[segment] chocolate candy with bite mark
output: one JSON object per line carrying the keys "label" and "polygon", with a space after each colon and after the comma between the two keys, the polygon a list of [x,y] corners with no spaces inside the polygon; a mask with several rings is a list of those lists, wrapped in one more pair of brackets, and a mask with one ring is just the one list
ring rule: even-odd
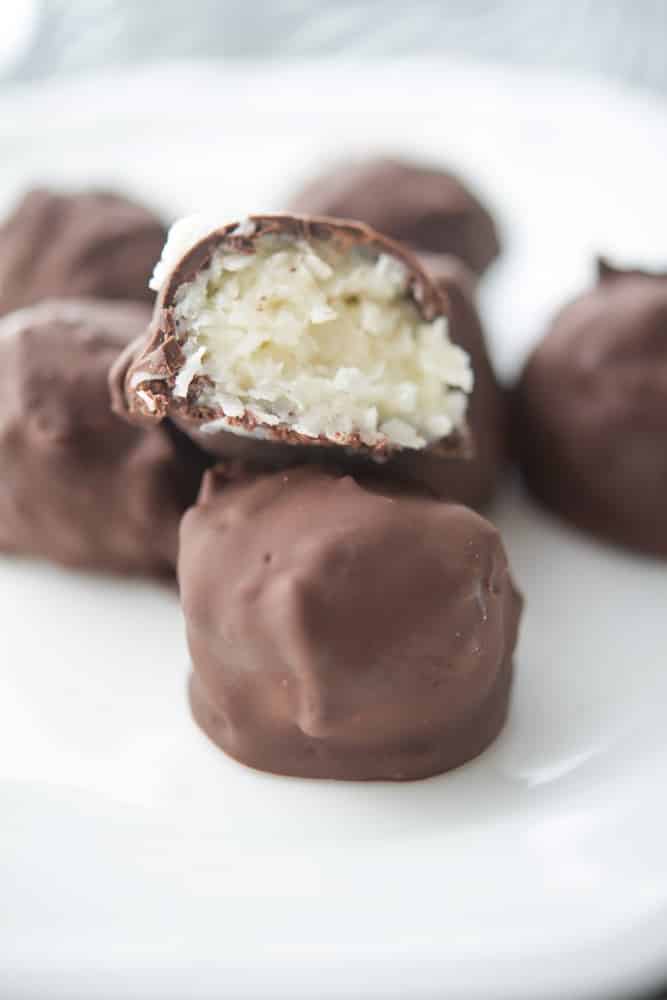
{"label": "chocolate candy with bite mark", "polygon": [[525,482],[532,493],[547,507],[584,531],[643,553],[667,559],[667,276],[639,271],[622,271],[600,260],[598,284],[563,309],[527,361],[515,392],[513,433]]}
{"label": "chocolate candy with bite mark", "polygon": [[86,297],[150,302],[154,298],[147,284],[155,261],[159,256],[166,234],[161,221],[148,209],[118,194],[93,191],[68,194],[42,189],[35,189],[27,193],[0,227],[0,315],[48,298]]}
{"label": "chocolate candy with bite mark", "polygon": [[169,426],[147,429],[130,426],[111,412],[107,381],[109,368],[123,348],[149,322],[150,308],[142,304],[85,300],[50,300],[0,318],[0,549],[6,552],[42,557],[67,566],[110,570],[123,573],[172,574],[175,568],[180,514],[195,500],[206,462],[188,439]]}
{"label": "chocolate candy with bite mark", "polygon": [[179,576],[193,670],[189,694],[195,719],[212,740],[235,759],[256,768],[287,775],[358,780],[404,780],[424,778],[461,765],[483,751],[498,734],[505,720],[522,602],[512,582],[503,546],[495,527],[470,510],[395,489],[385,491],[332,470],[304,467],[263,476],[235,478],[222,467],[206,473],[199,502],[182,519]]}
{"label": "chocolate candy with bite mark", "polygon": [[451,254],[461,259],[477,274],[481,274],[500,253],[500,244],[494,221],[489,211],[459,178],[447,171],[389,158],[373,158],[335,165],[312,180],[293,196],[288,206],[292,211],[361,220],[379,231],[420,251],[438,254]]}
{"label": "chocolate candy with bite mark", "polygon": [[[475,325],[470,302],[457,292],[448,293],[437,288],[413,254],[362,224],[281,215],[256,217],[212,232],[167,264],[148,336],[126,351],[113,370],[111,382],[115,411],[136,422],[156,423],[168,417],[205,449],[221,458],[242,458],[279,467],[307,462],[338,461],[354,467],[374,461],[385,464],[390,475],[394,457],[406,456],[405,475],[409,480],[430,487],[439,495],[448,496],[448,475],[440,476],[439,463],[448,458],[465,459],[472,451],[461,403],[471,382],[466,353],[453,346],[464,341],[457,336],[456,323]],[[211,344],[196,351],[200,315],[185,323],[181,315],[184,299],[194,291],[210,296],[209,287],[218,271],[241,270],[258,259],[265,240],[281,240],[279,247],[305,247],[308,267],[320,267],[324,262],[312,262],[313,247],[323,247],[348,268],[339,281],[350,281],[350,258],[380,269],[367,280],[400,281],[396,294],[401,310],[404,303],[414,328],[408,339],[409,352],[416,351],[424,335],[446,353],[447,368],[437,405],[451,406],[453,415],[448,427],[423,446],[407,446],[379,433],[364,437],[353,421],[347,429],[334,433],[304,430],[299,417],[256,416],[247,400],[241,404],[227,392],[220,394],[210,374],[192,373],[191,362],[200,363],[201,355],[214,357],[208,368],[222,370],[225,378],[233,353],[228,345],[219,357]],[[321,379],[324,392],[336,385],[339,375],[349,372],[357,338],[366,337],[373,349],[385,350],[383,334],[367,336],[356,313],[352,327],[345,330],[349,354],[335,343],[339,354]],[[253,306],[263,323],[269,289]],[[287,304],[291,308],[303,308],[302,296],[294,294]],[[346,388],[339,394],[345,406],[355,392]],[[311,374],[302,363],[297,368],[298,378]],[[370,317],[383,319],[382,309],[378,306]],[[275,323],[277,331],[284,316],[279,309]],[[229,303],[221,318],[229,325]],[[450,339],[434,327],[441,322]],[[394,392],[387,394],[391,405],[397,405]],[[268,398],[275,389],[268,378]],[[359,294],[354,294],[354,309],[359,305]]]}

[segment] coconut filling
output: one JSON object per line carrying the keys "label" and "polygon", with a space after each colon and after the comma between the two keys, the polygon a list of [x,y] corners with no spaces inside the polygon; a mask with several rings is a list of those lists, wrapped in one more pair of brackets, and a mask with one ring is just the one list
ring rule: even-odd
{"label": "coconut filling", "polygon": [[206,269],[176,291],[173,312],[186,361],[174,381],[173,396],[186,398],[194,376],[207,376],[212,382],[198,382],[190,400],[219,414],[208,429],[222,428],[230,418],[242,418],[246,425],[264,425],[269,429],[286,428],[302,436],[342,443],[354,440],[371,447],[419,449],[448,435],[462,423],[473,378],[467,354],[449,340],[445,316],[425,323],[408,292],[408,272],[400,260],[388,255],[372,255],[363,249],[339,250],[333,241],[304,242],[276,235],[257,238],[249,255],[219,249]]}

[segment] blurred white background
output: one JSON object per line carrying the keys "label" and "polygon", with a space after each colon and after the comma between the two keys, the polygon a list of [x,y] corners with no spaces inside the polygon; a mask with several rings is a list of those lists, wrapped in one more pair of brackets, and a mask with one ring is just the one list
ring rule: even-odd
{"label": "blurred white background", "polygon": [[216,0],[50,0],[4,0],[0,52],[0,73],[10,82],[123,65],[202,57],[222,60],[296,58],[335,54],[369,58],[424,53],[446,59],[452,56],[598,74],[658,92],[667,92],[667,4],[662,0],[415,0],[408,4],[400,0]]}

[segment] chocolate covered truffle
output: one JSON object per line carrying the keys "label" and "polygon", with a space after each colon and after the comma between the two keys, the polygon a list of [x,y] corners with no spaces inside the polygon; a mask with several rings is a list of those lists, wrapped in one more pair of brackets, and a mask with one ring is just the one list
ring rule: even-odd
{"label": "chocolate covered truffle", "polygon": [[148,323],[151,309],[140,304],[77,300],[54,300],[11,313],[0,321],[0,551],[43,557],[68,566],[97,568],[130,573],[173,574],[177,554],[178,526],[183,509],[195,500],[205,463],[190,441],[168,426],[147,430],[130,426],[111,412],[107,383],[108,369],[125,345]]}
{"label": "chocolate covered truffle", "polygon": [[490,523],[466,508],[394,491],[383,493],[348,476],[306,466],[254,478],[229,478],[223,467],[207,473],[198,503],[182,521],[179,577],[193,671],[189,695],[196,720],[212,740],[240,762],[275,773],[318,778],[407,780],[427,777],[463,764],[484,750],[499,732],[506,717],[521,601],[513,585],[500,536]]}
{"label": "chocolate covered truffle", "polygon": [[165,239],[165,230],[159,219],[144,207],[115,193],[90,191],[72,194],[57,193],[46,189],[36,189],[26,194],[0,228],[0,315],[51,297],[90,297],[108,299],[151,301],[153,297],[148,285],[151,272]]}
{"label": "chocolate covered truffle", "polygon": [[667,276],[634,271],[622,272],[601,261],[597,286],[564,308],[528,360],[516,390],[514,431],[525,481],[534,495],[554,512],[586,531],[637,551],[667,558]]}
{"label": "chocolate covered truffle", "polygon": [[[453,302],[431,282],[415,256],[362,224],[281,215],[259,216],[215,230],[198,218],[182,220],[172,230],[153,282],[159,293],[149,334],[119,361],[112,376],[115,409],[131,419],[155,424],[167,416],[206,449],[222,457],[244,456],[278,466],[325,458],[325,452],[350,461],[389,463],[399,455],[410,455],[405,475],[447,496],[449,477],[440,475],[440,462],[447,457],[468,454],[469,444],[465,413],[474,378],[466,352],[456,344]],[[467,312],[462,301],[456,317]]]}
{"label": "chocolate covered truffle", "polygon": [[291,200],[288,206],[292,211],[364,221],[382,233],[424,252],[452,254],[460,258],[475,272],[481,274],[498,255],[500,247],[495,224],[489,211],[462,181],[450,172],[391,158],[372,158],[335,165],[305,185]]}

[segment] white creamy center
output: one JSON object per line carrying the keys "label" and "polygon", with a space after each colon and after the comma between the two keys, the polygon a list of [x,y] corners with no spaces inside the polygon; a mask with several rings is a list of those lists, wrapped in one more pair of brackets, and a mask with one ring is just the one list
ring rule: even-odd
{"label": "white creamy center", "polygon": [[462,422],[473,378],[467,354],[449,341],[445,317],[424,323],[407,290],[407,272],[401,261],[388,255],[374,256],[363,250],[340,251],[331,241],[300,242],[281,236],[264,236],[255,241],[253,255],[219,250],[208,268],[178,289],[175,300],[176,327],[184,337],[185,365],[177,377],[174,394],[185,398],[194,375],[208,375],[214,386],[202,388],[196,400],[202,405],[219,408],[226,417],[250,417],[269,427],[283,426],[302,435],[342,442],[357,434],[366,445],[420,448],[451,433]]}

